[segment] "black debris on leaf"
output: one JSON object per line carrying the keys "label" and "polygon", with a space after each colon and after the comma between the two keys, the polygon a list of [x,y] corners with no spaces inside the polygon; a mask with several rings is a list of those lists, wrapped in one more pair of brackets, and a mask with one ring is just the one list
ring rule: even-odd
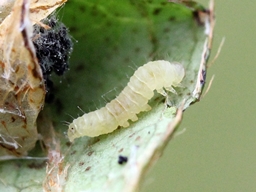
{"label": "black debris on leaf", "polygon": [[39,63],[42,70],[47,92],[46,97],[46,101],[51,100],[52,96],[50,92],[53,87],[53,84],[50,78],[51,73],[53,72],[59,76],[64,74],[69,68],[68,60],[73,49],[73,45],[71,37],[68,33],[69,32],[66,26],[62,22],[58,21],[56,17],[52,15],[52,16],[41,21],[41,24],[35,24],[33,34],[32,40],[36,50],[36,55]]}
{"label": "black debris on leaf", "polygon": [[123,164],[127,162],[128,161],[128,157],[120,155],[118,157],[118,164]]}

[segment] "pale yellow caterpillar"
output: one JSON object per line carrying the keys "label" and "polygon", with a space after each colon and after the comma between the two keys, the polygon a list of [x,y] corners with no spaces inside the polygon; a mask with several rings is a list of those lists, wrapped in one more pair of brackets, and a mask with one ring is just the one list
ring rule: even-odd
{"label": "pale yellow caterpillar", "polygon": [[119,126],[126,127],[130,126],[128,120],[136,121],[138,119],[136,115],[142,111],[147,111],[152,108],[148,105],[148,101],[152,98],[154,94],[154,90],[163,95],[167,96],[166,90],[171,92],[176,93],[173,87],[179,86],[185,74],[185,71],[182,65],[177,63],[171,63],[167,61],[161,60],[150,62],[138,68],[130,79],[129,83],[123,90],[115,99],[108,103],[103,107],[97,110],[86,114],[73,120],[73,122],[69,125],[68,134],[70,141],[72,141],[76,138],[84,136],[94,137],[100,135],[109,133],[115,130]]}

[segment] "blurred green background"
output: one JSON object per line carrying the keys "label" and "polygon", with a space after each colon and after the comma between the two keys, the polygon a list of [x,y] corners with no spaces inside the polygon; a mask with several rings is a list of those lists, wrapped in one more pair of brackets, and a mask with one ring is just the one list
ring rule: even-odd
{"label": "blurred green background", "polygon": [[[249,0],[239,1],[228,1],[215,0],[216,23],[213,49],[211,55],[212,60],[223,37],[227,38],[226,39],[220,55],[212,67],[208,69],[207,82],[209,83],[211,77],[215,74],[215,79],[208,94],[198,103],[191,107],[185,112],[183,121],[178,131],[186,130],[184,133],[176,137],[170,142],[161,158],[147,176],[143,192],[164,191],[177,191],[181,192],[190,191],[223,191],[227,192],[246,191],[256,191],[256,152],[255,148],[256,144],[255,114],[254,113],[256,108],[255,99],[256,92],[254,87],[255,75],[254,67],[256,58],[256,20],[256,1]],[[209,2],[208,0],[197,0],[207,7]]]}

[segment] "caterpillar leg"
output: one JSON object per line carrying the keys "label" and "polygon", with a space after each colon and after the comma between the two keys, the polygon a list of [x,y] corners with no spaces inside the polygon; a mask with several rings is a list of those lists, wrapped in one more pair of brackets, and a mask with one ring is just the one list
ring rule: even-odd
{"label": "caterpillar leg", "polygon": [[174,105],[173,104],[171,100],[170,96],[167,96],[165,100],[165,105],[166,107],[170,107]]}
{"label": "caterpillar leg", "polygon": [[[136,114],[134,114],[128,119],[131,119],[133,122],[138,120],[138,118]],[[128,121],[125,121],[119,124],[123,127],[128,127],[130,124],[129,125]]]}
{"label": "caterpillar leg", "polygon": [[157,90],[157,92],[166,97],[167,95],[167,94],[163,88],[161,88]]}
{"label": "caterpillar leg", "polygon": [[120,127],[121,126],[125,128],[129,126],[130,124],[129,125],[128,121],[124,121],[123,123],[120,123]]}
{"label": "caterpillar leg", "polygon": [[137,115],[133,114],[135,115],[130,118],[133,122],[138,120],[138,119]]}
{"label": "caterpillar leg", "polygon": [[177,93],[173,87],[165,87],[166,90],[173,93],[177,95]]}
{"label": "caterpillar leg", "polygon": [[148,111],[152,109],[150,105],[147,104],[142,107],[142,111]]}

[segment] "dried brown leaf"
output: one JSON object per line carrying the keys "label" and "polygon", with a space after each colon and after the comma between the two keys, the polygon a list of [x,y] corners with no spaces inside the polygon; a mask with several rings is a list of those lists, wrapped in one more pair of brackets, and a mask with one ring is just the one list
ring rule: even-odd
{"label": "dried brown leaf", "polygon": [[14,5],[11,12],[3,21],[0,25],[0,110],[0,155],[14,155],[19,156],[24,155],[35,146],[35,143],[38,139],[38,135],[36,121],[39,113],[44,105],[45,89],[42,73],[36,57],[35,49],[31,39],[32,35],[32,21],[35,22],[39,21],[47,16],[65,1],[47,1],[43,0],[39,1],[33,0],[30,5],[28,0],[17,0]]}

